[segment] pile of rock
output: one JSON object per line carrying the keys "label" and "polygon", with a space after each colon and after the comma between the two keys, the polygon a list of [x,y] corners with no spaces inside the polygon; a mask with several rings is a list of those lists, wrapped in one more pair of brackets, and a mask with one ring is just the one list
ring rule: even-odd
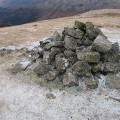
{"label": "pile of rock", "polygon": [[40,41],[40,46],[32,50],[31,54],[35,60],[37,59],[39,60],[39,64],[37,66],[34,70],[35,72],[46,80],[49,81],[56,80],[54,79],[58,78],[62,81],[65,86],[73,86],[73,85],[77,86],[79,83],[79,81],[83,81],[85,83],[86,87],[93,89],[98,87],[98,79],[95,78],[101,74],[116,74],[120,72],[120,55],[118,42],[113,44],[111,42],[107,40],[107,37],[103,34],[99,28],[95,27],[92,23],[88,22],[87,23],[83,23],[76,21],[74,27],[72,28],[66,27],[62,33],[62,35],[61,35],[57,32],[54,33],[53,36],[43,41]]}

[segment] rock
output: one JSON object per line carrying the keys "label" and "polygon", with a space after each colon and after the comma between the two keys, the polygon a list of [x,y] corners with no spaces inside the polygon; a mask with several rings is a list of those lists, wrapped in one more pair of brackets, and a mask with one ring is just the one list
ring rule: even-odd
{"label": "rock", "polygon": [[93,41],[90,40],[86,37],[84,37],[83,40],[83,45],[88,46],[92,45]]}
{"label": "rock", "polygon": [[28,59],[25,59],[21,61],[16,64],[15,65],[12,69],[12,73],[16,73],[26,70],[26,68],[32,64],[32,61]]}
{"label": "rock", "polygon": [[116,74],[112,75],[114,74],[108,74],[106,77],[106,81],[105,85],[109,88],[114,89],[120,89],[120,73]]}
{"label": "rock", "polygon": [[76,76],[69,72],[67,72],[63,77],[63,85],[70,87],[73,86],[78,86],[78,81]]}
{"label": "rock", "polygon": [[60,72],[58,73],[62,73],[65,72],[67,67],[69,66],[69,63],[68,58],[67,60],[64,56],[64,54],[58,54],[60,55],[56,55],[55,59],[56,69]]}
{"label": "rock", "polygon": [[120,51],[119,47],[119,43],[117,42],[112,44],[112,48],[111,52],[116,53],[118,53]]}
{"label": "rock", "polygon": [[86,28],[85,24],[83,22],[75,21],[75,28],[77,28],[83,31],[84,33],[86,29]]}
{"label": "rock", "polygon": [[49,38],[44,38],[44,39],[40,41],[40,47],[42,47],[42,48],[47,44],[51,43],[53,40],[52,38],[48,37]]}
{"label": "rock", "polygon": [[65,42],[65,48],[69,50],[75,50],[77,46],[77,40],[75,38],[68,36],[66,36],[64,40]]}
{"label": "rock", "polygon": [[85,84],[87,89],[96,89],[98,86],[98,81],[97,81],[92,77],[86,77],[85,79],[84,77]]}
{"label": "rock", "polygon": [[65,29],[64,27],[63,35],[66,36],[70,36],[77,39],[82,39],[84,35],[84,32],[79,29],[70,28],[66,27]]}
{"label": "rock", "polygon": [[68,60],[71,67],[77,60],[77,54],[76,56],[75,52],[69,50],[65,50],[64,53],[65,56]]}
{"label": "rock", "polygon": [[42,58],[43,56],[43,49],[42,48],[38,46],[39,47],[34,47],[31,51],[31,57],[36,60],[38,58]]}
{"label": "rock", "polygon": [[4,54],[6,51],[7,50],[3,47],[4,48],[0,48],[0,55],[4,55]]}
{"label": "rock", "polygon": [[114,62],[112,63],[116,62],[120,62],[120,52],[116,53],[112,52],[107,52],[109,53],[104,54],[101,56],[101,60],[104,62]]}
{"label": "rock", "polygon": [[43,62],[48,65],[49,64],[53,63],[52,62],[51,56],[49,55],[51,55],[49,51],[44,51],[43,54]]}
{"label": "rock", "polygon": [[94,65],[92,66],[91,71],[94,73],[98,73],[102,71],[102,64],[100,63],[96,65]]}
{"label": "rock", "polygon": [[97,29],[96,31],[96,29],[92,23],[91,22],[87,22],[85,23],[86,27],[86,35],[90,40],[94,41],[94,40],[99,34]]}
{"label": "rock", "polygon": [[62,41],[63,40],[61,35],[56,31],[55,31],[52,37],[54,41]]}
{"label": "rock", "polygon": [[57,75],[57,72],[55,71],[49,71],[49,72],[45,74],[44,79],[48,81],[51,81],[55,79]]}
{"label": "rock", "polygon": [[49,99],[56,99],[56,96],[54,94],[48,93],[47,95],[46,93],[46,98]]}
{"label": "rock", "polygon": [[97,52],[86,52],[85,55],[85,61],[89,63],[99,63],[100,61],[100,54]]}
{"label": "rock", "polygon": [[89,66],[90,65],[83,61],[78,61],[72,66],[71,70],[72,69],[73,74],[81,76],[90,76],[91,74],[91,67]]}
{"label": "rock", "polygon": [[107,62],[103,64],[103,72],[106,73],[116,73],[120,72],[120,63]]}
{"label": "rock", "polygon": [[62,41],[53,41],[51,45],[51,47],[64,47],[64,42]]}
{"label": "rock", "polygon": [[40,62],[38,66],[34,69],[34,72],[39,75],[43,75],[47,73],[49,70],[48,64],[47,66],[44,62]]}
{"label": "rock", "polygon": [[97,51],[103,53],[109,52],[111,50],[112,46],[111,42],[107,40],[104,36],[99,35],[95,40],[93,43],[92,48],[92,49]]}
{"label": "rock", "polygon": [[99,63],[100,61],[100,54],[97,52],[77,52],[77,58],[80,60],[87,61],[85,62],[92,63]]}

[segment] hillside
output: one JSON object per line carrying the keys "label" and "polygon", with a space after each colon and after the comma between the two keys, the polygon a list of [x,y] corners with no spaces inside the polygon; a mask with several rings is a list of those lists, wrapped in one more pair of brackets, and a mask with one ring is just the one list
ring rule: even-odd
{"label": "hillside", "polygon": [[18,0],[2,0],[0,3],[0,20],[4,21],[7,24],[18,25],[35,21],[51,19],[56,18],[65,17],[73,15],[75,15],[92,10],[101,9],[120,9],[120,0],[100,0],[102,1],[96,0]]}
{"label": "hillside", "polygon": [[1,28],[0,31],[0,46],[12,44],[16,44],[25,43],[29,41],[38,41],[38,39],[41,39],[47,36],[50,36],[53,32],[57,30],[60,31],[62,30],[64,26],[71,26],[75,20],[83,21],[83,22],[87,21],[91,21],[92,22],[96,25],[100,26],[101,27],[109,27],[120,28],[120,12],[119,8],[118,10],[111,9],[111,10],[104,9],[106,10],[98,10],[85,13],[70,17],[58,18],[59,19],[45,20],[36,22],[22,25],[11,27]]}

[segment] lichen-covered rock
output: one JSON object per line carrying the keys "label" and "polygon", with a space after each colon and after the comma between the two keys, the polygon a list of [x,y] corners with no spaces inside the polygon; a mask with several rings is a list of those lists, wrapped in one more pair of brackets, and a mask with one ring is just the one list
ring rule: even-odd
{"label": "lichen-covered rock", "polygon": [[87,22],[85,23],[86,27],[86,35],[90,40],[94,40],[99,34],[99,32],[91,22]]}
{"label": "lichen-covered rock", "polygon": [[38,66],[34,69],[34,72],[39,75],[43,75],[47,73],[49,70],[48,64],[47,66],[44,62],[40,62]]}
{"label": "lichen-covered rock", "polygon": [[68,36],[66,36],[64,40],[65,42],[65,48],[69,50],[76,50],[77,44],[77,40],[75,38]]}
{"label": "lichen-covered rock", "polygon": [[97,52],[77,52],[77,58],[80,60],[87,61],[85,62],[92,63],[99,63],[100,61],[100,54]]}
{"label": "lichen-covered rock", "polygon": [[75,26],[74,27],[79,29],[85,32],[86,28],[85,24],[83,22],[75,21]]}
{"label": "lichen-covered rock", "polygon": [[73,86],[78,86],[78,81],[77,76],[74,75],[70,72],[66,72],[64,76],[63,77],[63,85],[70,87]]}
{"label": "lichen-covered rock", "polygon": [[91,74],[91,68],[88,63],[87,63],[83,61],[78,61],[72,66],[71,70],[72,69],[73,74],[81,76],[90,76]]}
{"label": "lichen-covered rock", "polygon": [[102,53],[105,53],[110,51],[112,47],[112,43],[106,39],[107,38],[101,35],[99,35],[94,41],[92,47],[92,49]]}
{"label": "lichen-covered rock", "polygon": [[114,89],[120,89],[120,73],[116,74],[108,74],[106,77],[106,81],[105,85],[109,88]]}
{"label": "lichen-covered rock", "polygon": [[69,62],[68,59],[65,58],[64,54],[58,54],[57,56],[56,54],[55,60],[56,68],[59,73],[61,73],[65,72],[67,67],[69,66]]}
{"label": "lichen-covered rock", "polygon": [[85,61],[89,63],[99,63],[100,61],[100,54],[97,52],[86,52],[85,55]]}

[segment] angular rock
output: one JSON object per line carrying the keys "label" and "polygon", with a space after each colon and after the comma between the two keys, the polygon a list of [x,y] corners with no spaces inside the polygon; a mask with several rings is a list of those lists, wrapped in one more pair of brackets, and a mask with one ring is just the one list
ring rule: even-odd
{"label": "angular rock", "polygon": [[67,35],[77,39],[82,39],[84,35],[84,32],[79,29],[71,28],[66,27],[65,29],[64,27],[63,35],[66,36],[67,36]]}
{"label": "angular rock", "polygon": [[69,50],[65,50],[64,53],[65,56],[68,60],[71,67],[77,60],[77,54],[76,56],[75,52]]}
{"label": "angular rock", "polygon": [[83,22],[75,21],[75,26],[74,27],[79,29],[85,32],[86,28],[85,24]]}
{"label": "angular rock", "polygon": [[106,73],[116,73],[120,72],[120,63],[117,63],[107,62],[103,64],[103,72]]}
{"label": "angular rock", "polygon": [[90,76],[91,74],[91,67],[89,66],[90,65],[83,61],[78,61],[72,66],[71,70],[72,69],[73,74],[81,76]]}
{"label": "angular rock", "polygon": [[119,43],[117,42],[112,44],[112,48],[111,52],[116,53],[118,53],[120,51],[119,47]]}
{"label": "angular rock", "polygon": [[75,38],[68,36],[66,36],[64,40],[65,42],[65,48],[69,50],[75,50],[77,46],[77,40]]}
{"label": "angular rock", "polygon": [[83,40],[83,45],[88,46],[92,45],[93,41],[90,40],[86,37],[84,37]]}
{"label": "angular rock", "polygon": [[100,54],[97,52],[77,52],[77,58],[80,60],[87,61],[85,62],[92,63],[99,63],[100,61]]}
{"label": "angular rock", "polygon": [[112,75],[114,74],[108,74],[106,77],[106,81],[105,85],[109,88],[114,89],[120,89],[120,73],[116,74]]}
{"label": "angular rock", "polygon": [[61,73],[62,73],[66,71],[66,69],[69,65],[69,63],[68,58],[67,60],[64,56],[64,54],[58,54],[60,55],[56,55],[55,60],[56,68],[60,74]]}
{"label": "angular rock", "polygon": [[99,35],[95,40],[93,43],[92,48],[92,49],[97,51],[103,53],[109,52],[111,50],[112,46],[111,42],[106,39],[106,37]]}
{"label": "angular rock", "polygon": [[67,72],[63,77],[63,85],[70,87],[73,86],[78,86],[78,80],[76,76],[69,72]]}
{"label": "angular rock", "polygon": [[97,52],[86,52],[85,55],[85,61],[89,63],[99,63],[100,61],[100,54]]}
{"label": "angular rock", "polygon": [[47,66],[44,62],[40,62],[38,66],[34,69],[34,72],[39,75],[43,75],[47,73],[49,70],[48,64]]}
{"label": "angular rock", "polygon": [[86,35],[90,40],[94,41],[95,38],[99,35],[98,31],[91,22],[87,22],[85,23],[86,27]]}

